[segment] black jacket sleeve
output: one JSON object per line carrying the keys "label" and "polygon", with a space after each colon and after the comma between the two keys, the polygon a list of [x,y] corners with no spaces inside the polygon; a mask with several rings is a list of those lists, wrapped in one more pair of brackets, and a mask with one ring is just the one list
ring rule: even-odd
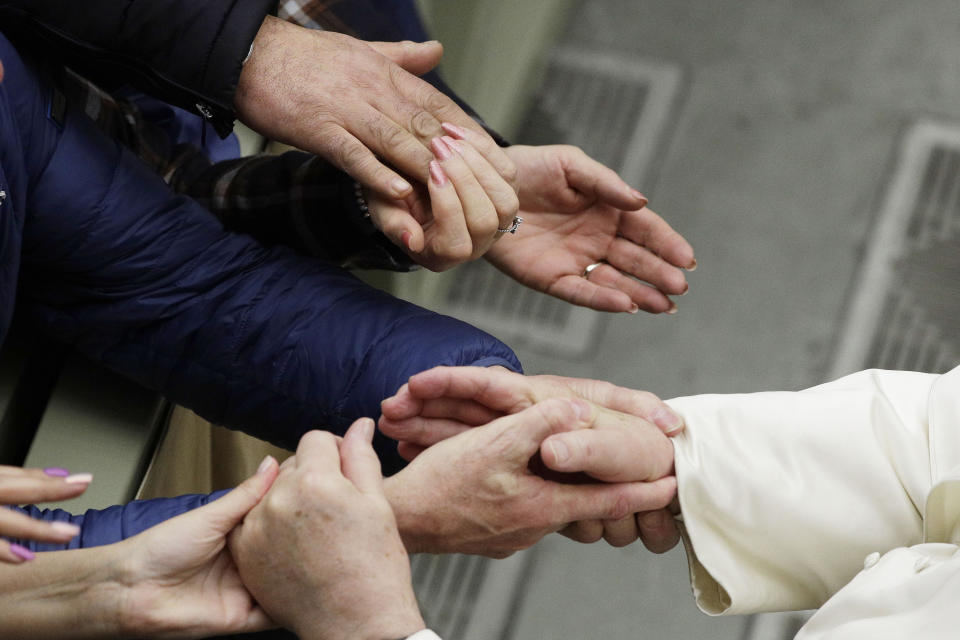
{"label": "black jacket sleeve", "polygon": [[123,84],[130,84],[167,102],[203,115],[223,137],[229,134],[236,116],[233,101],[243,62],[265,17],[276,10],[277,0],[86,0],[82,2],[66,2],[55,0],[0,0],[0,30],[20,47],[36,47],[44,56],[55,55],[84,75],[109,88]]}

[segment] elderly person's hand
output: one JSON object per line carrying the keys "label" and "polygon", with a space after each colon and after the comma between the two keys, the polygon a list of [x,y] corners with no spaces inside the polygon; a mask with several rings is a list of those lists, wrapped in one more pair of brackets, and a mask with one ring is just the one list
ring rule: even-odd
{"label": "elderly person's hand", "polygon": [[[39,521],[1,506],[65,500],[76,497],[85,491],[92,479],[90,474],[71,474],[63,468],[31,469],[0,465],[0,535],[7,538],[64,544],[74,538],[81,529],[72,523]],[[0,539],[0,562],[18,564],[34,559],[34,554],[23,546]],[[2,67],[0,67],[0,79],[2,79]]]}
{"label": "elderly person's hand", "polygon": [[[554,480],[532,472],[552,438],[606,428],[619,429],[624,416],[600,409],[582,399],[554,398],[453,436],[424,450],[404,470],[386,481],[386,492],[398,521],[408,551],[437,553],[458,552],[503,557],[532,545],[545,535],[579,521],[621,521],[635,513],[665,508],[675,495],[676,481],[669,474],[673,464],[672,445],[657,427],[638,421],[629,436],[633,445],[646,451],[644,469],[635,468],[632,482],[617,482],[620,476],[606,474],[609,469],[592,461],[582,461],[585,468],[598,471],[598,478],[610,483],[565,475]],[[610,535],[623,536],[620,529]]]}
{"label": "elderly person's hand", "polygon": [[438,63],[443,51],[440,43],[367,43],[342,34],[306,29],[269,16],[260,28],[238,84],[234,103],[243,122],[266,136],[319,155],[340,167],[362,184],[386,197],[403,198],[412,193],[412,186],[400,173],[427,184],[431,140],[442,135],[441,122],[451,122],[475,133],[474,146],[507,181],[512,183],[516,172],[512,162],[485,131],[452,100],[415,75],[425,73]]}
{"label": "elderly person's hand", "polygon": [[[581,398],[597,405],[604,414],[624,414],[597,423],[592,431],[572,432],[562,438],[555,436],[545,441],[542,456],[549,469],[566,472],[583,472],[599,480],[633,481],[647,478],[648,452],[643,446],[652,422],[666,435],[677,435],[685,428],[681,417],[653,394],[620,387],[605,382],[556,376],[523,376],[499,368],[457,367],[439,367],[413,376],[395,395],[382,403],[381,431],[400,441],[399,450],[406,459],[413,459],[436,443],[509,414],[516,414],[550,398]],[[679,539],[675,523],[667,510],[652,507],[618,520],[581,519],[562,530],[563,534],[582,542],[592,542],[602,537],[619,547],[639,536],[651,551],[661,552],[673,547]],[[572,453],[566,461],[556,454],[561,443]]]}
{"label": "elderly person's hand", "polygon": [[230,547],[245,583],[274,621],[296,632],[304,640],[331,640],[343,638],[403,638],[425,628],[413,594],[408,558],[398,533],[394,516],[384,494],[379,462],[370,444],[375,430],[373,420],[361,419],[353,424],[341,441],[327,432],[313,431],[302,437],[295,456],[286,461],[272,490],[230,537]]}

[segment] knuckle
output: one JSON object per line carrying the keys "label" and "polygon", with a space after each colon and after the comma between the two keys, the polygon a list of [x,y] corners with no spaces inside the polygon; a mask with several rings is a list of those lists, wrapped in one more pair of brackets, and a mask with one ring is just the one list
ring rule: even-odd
{"label": "knuckle", "polygon": [[430,85],[427,85],[421,102],[426,110],[433,114],[443,113],[448,110],[452,103],[448,98]]}
{"label": "knuckle", "polygon": [[606,518],[608,520],[620,520],[631,514],[630,507],[630,502],[626,494],[622,491],[616,493],[614,499],[607,509]]}
{"label": "knuckle", "polygon": [[442,130],[437,119],[429,111],[420,110],[411,118],[410,125],[411,131],[417,136],[423,140],[428,140],[436,137],[441,134]]}
{"label": "knuckle", "polygon": [[506,181],[512,185],[518,184],[519,176],[519,171],[515,164],[511,160],[507,159],[501,170],[501,175]]}

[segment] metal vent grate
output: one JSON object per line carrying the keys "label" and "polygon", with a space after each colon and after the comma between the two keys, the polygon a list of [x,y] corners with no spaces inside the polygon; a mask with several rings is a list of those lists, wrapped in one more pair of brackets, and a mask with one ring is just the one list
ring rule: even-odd
{"label": "metal vent grate", "polygon": [[867,254],[832,373],[836,377],[864,368],[876,368],[944,372],[960,362],[960,195],[960,125],[923,121],[914,125],[905,136],[896,173],[884,201]]}
{"label": "metal vent grate", "polygon": [[[630,183],[642,186],[671,115],[680,83],[680,71],[676,66],[579,50],[563,49],[553,56],[542,87],[534,99],[517,139],[524,144],[568,143],[581,147],[591,156],[616,170]],[[518,347],[525,347],[573,358],[588,349],[602,315],[591,310],[576,307],[528,289],[501,274],[486,263],[476,262],[461,266],[450,275],[445,295],[440,296],[440,310],[477,325]]]}

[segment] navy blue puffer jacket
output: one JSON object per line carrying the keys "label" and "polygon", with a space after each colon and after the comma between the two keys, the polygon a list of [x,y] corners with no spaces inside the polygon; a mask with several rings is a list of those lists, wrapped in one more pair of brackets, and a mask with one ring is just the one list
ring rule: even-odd
{"label": "navy blue puffer jacket", "polygon": [[[227,232],[192,199],[173,195],[166,185],[120,145],[102,135],[81,113],[60,109],[49,89],[41,85],[36,70],[22,60],[7,40],[0,35],[0,56],[7,73],[0,87],[0,189],[7,194],[0,206],[0,338],[7,332],[15,298],[45,330],[122,373],[215,421],[291,448],[306,430],[321,427],[339,433],[356,417],[379,415],[379,404],[414,373],[438,365],[501,365],[519,371],[519,363],[509,347],[465,323],[427,311],[373,289],[339,268],[278,248],[266,249],[248,237]],[[195,505],[206,496],[131,504],[87,516],[81,542],[87,546],[121,539]],[[46,517],[65,518],[67,514],[51,512]]]}

